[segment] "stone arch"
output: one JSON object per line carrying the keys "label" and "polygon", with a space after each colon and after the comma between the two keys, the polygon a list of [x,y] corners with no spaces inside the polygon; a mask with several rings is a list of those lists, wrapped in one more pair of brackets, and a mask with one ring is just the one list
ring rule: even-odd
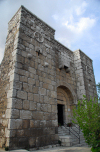
{"label": "stone arch", "polygon": [[60,86],[64,87],[68,89],[72,95],[74,104],[77,104],[77,96],[73,89],[72,88],[67,82],[61,81],[57,83],[57,88]]}
{"label": "stone arch", "polygon": [[63,121],[67,123],[70,122],[71,122],[72,116],[72,110],[75,105],[77,102],[76,94],[75,93],[69,84],[64,82],[59,82],[59,84],[57,86],[57,99],[58,113],[58,124],[59,122],[59,109],[61,105],[63,109]]}

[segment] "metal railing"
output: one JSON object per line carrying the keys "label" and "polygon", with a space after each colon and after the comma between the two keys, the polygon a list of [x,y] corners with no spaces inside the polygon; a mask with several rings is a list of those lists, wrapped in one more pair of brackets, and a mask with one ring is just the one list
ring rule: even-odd
{"label": "metal railing", "polygon": [[[80,133],[81,129],[80,131],[80,126],[76,125],[79,127],[77,127],[73,124],[71,123],[73,125],[70,126],[67,126],[69,125],[64,122],[64,126],[68,131],[69,129],[69,135],[72,133],[75,137],[76,135],[76,137],[79,141],[79,145],[80,143]],[[74,126],[76,128],[77,128],[77,130],[79,131],[77,131],[71,126]]]}

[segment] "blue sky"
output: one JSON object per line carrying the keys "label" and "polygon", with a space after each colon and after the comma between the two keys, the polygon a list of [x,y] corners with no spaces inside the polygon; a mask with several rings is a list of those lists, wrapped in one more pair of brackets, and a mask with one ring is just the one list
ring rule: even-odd
{"label": "blue sky", "polygon": [[0,0],[0,63],[2,60],[3,56],[5,47],[5,43],[7,34],[8,22],[16,12],[19,8],[22,4],[23,5],[33,13],[36,15],[56,30],[55,37],[57,40],[66,46],[73,51],[77,50],[75,49],[80,49],[93,60],[93,65],[96,82],[96,83],[100,82],[100,0]]}

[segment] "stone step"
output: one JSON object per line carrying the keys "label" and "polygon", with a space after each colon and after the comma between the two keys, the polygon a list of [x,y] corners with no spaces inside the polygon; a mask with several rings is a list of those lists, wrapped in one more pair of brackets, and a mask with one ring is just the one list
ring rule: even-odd
{"label": "stone step", "polygon": [[[69,127],[65,128],[66,127],[62,126],[58,128],[58,133],[59,137],[62,137],[58,139],[61,140],[62,144],[62,146],[68,146],[68,145],[72,146],[72,145],[76,146],[77,144],[77,146],[86,145],[84,137],[82,132],[80,131],[80,143],[79,145],[79,141],[77,137],[75,136],[79,135],[75,132],[79,132],[79,130],[75,127],[70,128],[70,132],[71,131],[69,136]],[[66,139],[65,137],[66,135]]]}
{"label": "stone step", "polygon": [[61,141],[61,146],[65,146],[68,147],[72,146],[71,137],[72,136],[67,136],[69,135],[65,136],[59,136],[59,140]]}

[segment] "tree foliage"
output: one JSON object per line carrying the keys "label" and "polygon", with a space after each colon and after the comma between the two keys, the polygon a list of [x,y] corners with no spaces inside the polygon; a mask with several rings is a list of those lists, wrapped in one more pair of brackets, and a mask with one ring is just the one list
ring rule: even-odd
{"label": "tree foliage", "polygon": [[90,99],[89,102],[86,98],[86,96],[82,96],[84,97],[82,101],[78,101],[78,108],[73,110],[73,122],[79,125],[82,130],[82,131],[84,135],[84,137],[89,146],[92,146],[92,149],[90,150],[94,151],[99,152],[100,148],[100,107],[98,103],[94,97],[94,100]]}

